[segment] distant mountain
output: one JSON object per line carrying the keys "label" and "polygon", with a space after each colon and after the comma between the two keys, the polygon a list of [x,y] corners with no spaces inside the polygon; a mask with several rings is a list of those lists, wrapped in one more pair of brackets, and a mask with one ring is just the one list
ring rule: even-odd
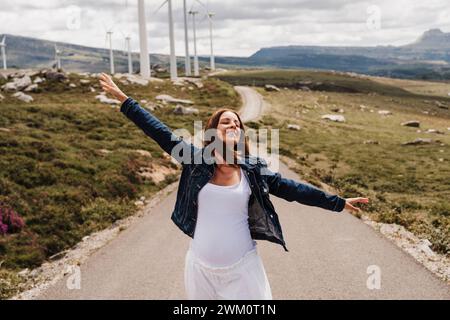
{"label": "distant mountain", "polygon": [[[216,65],[230,68],[237,67],[253,67],[322,69],[362,73],[366,74],[404,78],[437,79],[450,79],[450,33],[445,33],[438,29],[432,29],[425,32],[413,43],[401,46],[347,47],[325,46],[300,46],[294,45],[263,48],[249,57],[230,57],[216,56]],[[8,63],[9,67],[28,68],[51,67],[54,63],[54,43],[62,52],[62,67],[69,71],[84,71],[97,72],[109,70],[109,50],[19,36],[7,35],[7,47]],[[115,65],[117,72],[127,72],[127,55],[125,51],[114,50]],[[151,64],[167,65],[169,61],[168,55],[151,54]],[[133,53],[133,69],[139,71],[139,53]],[[207,57],[200,57],[201,64],[205,66],[209,62]],[[178,57],[179,68],[184,65],[184,57]]]}
{"label": "distant mountain", "polygon": [[[6,34],[6,47],[8,62],[8,67],[14,68],[51,68],[55,63],[55,57],[54,46],[57,45],[58,49],[62,51],[61,58],[61,64],[63,68],[68,71],[87,72],[97,72],[106,71],[110,69],[109,54],[109,49],[88,47],[61,42],[57,42],[27,37]],[[127,52],[119,50],[114,50],[114,59],[116,72],[128,72],[128,59]],[[150,54],[151,65],[164,65],[168,64],[169,58],[167,55],[157,54]],[[132,53],[133,65],[134,72],[139,70],[139,53]],[[185,59],[179,58],[180,63]],[[0,35],[1,40],[4,35]]]}
{"label": "distant mountain", "polygon": [[404,46],[404,48],[423,49],[427,50],[429,49],[439,51],[439,50],[450,51],[450,33],[445,33],[438,29],[430,29],[423,34],[417,41],[411,44]]}
{"label": "distant mountain", "polygon": [[216,62],[252,66],[260,66],[284,68],[300,68],[327,69],[356,72],[377,75],[413,78],[450,79],[450,33],[445,33],[438,29],[433,29],[426,32],[413,43],[402,46],[349,47],[321,46],[285,46],[262,48],[250,57],[242,59],[236,58],[218,57]]}

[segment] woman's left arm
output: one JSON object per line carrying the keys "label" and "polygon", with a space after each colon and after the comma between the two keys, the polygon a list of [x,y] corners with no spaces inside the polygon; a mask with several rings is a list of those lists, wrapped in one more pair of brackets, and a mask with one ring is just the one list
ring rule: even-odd
{"label": "woman's left arm", "polygon": [[305,205],[321,207],[321,208],[333,211],[340,212],[345,209],[347,209],[353,212],[361,212],[360,208],[354,206],[353,204],[360,203],[368,203],[368,198],[343,198],[337,195],[330,194],[314,186],[296,181],[291,179],[283,178],[280,173],[271,171],[266,167],[264,171],[267,178],[270,193],[276,196],[284,199],[288,201],[296,201]]}

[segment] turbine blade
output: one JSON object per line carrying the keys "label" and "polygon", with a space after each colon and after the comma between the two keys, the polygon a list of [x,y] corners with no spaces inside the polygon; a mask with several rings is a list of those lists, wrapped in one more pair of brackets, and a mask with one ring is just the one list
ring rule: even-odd
{"label": "turbine blade", "polygon": [[156,14],[168,1],[169,0],[165,0],[158,8],[153,14]]}
{"label": "turbine blade", "polygon": [[207,6],[204,4],[199,0],[194,0],[197,2],[204,8],[207,9]]}

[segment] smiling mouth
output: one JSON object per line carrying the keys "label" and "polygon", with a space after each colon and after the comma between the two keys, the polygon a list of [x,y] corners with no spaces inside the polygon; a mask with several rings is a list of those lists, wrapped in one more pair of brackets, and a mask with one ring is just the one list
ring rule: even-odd
{"label": "smiling mouth", "polygon": [[231,130],[230,130],[226,132],[226,136],[229,137],[237,137],[237,131]]}

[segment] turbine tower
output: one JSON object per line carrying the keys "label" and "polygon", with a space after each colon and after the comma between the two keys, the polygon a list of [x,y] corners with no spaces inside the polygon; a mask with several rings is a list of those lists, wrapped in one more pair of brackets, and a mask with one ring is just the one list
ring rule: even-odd
{"label": "turbine tower", "polygon": [[186,0],[183,0],[184,23],[185,43],[185,76],[191,76],[191,67],[189,49],[188,31],[187,14],[187,9]]}
{"label": "turbine tower", "polygon": [[211,71],[214,71],[215,69],[215,60],[213,48],[213,38],[212,17],[216,14],[212,12],[207,12],[207,16],[209,21],[210,37],[210,67]]}
{"label": "turbine tower", "polygon": [[114,58],[112,46],[112,33],[114,33],[110,30],[106,32],[106,35],[109,40],[110,59],[110,72],[112,76],[115,72],[114,67]]}
{"label": "turbine tower", "polygon": [[172,0],[165,0],[158,9],[157,9],[155,13],[167,3],[168,5],[169,30],[170,42],[170,76],[171,80],[176,80],[177,78],[177,67],[175,51],[174,27],[173,21],[172,6]]}
{"label": "turbine tower", "polygon": [[132,64],[131,48],[130,43],[131,38],[128,35],[125,39],[126,41],[128,56],[128,73],[131,74],[133,73]]}
{"label": "turbine tower", "polygon": [[145,13],[145,5],[144,0],[138,0],[138,15],[139,29],[140,51],[140,73],[143,78],[148,79],[151,77],[150,66],[150,59],[148,47],[147,36],[146,16]]}
{"label": "turbine tower", "polygon": [[6,45],[6,37],[5,35],[0,43],[1,53],[2,54],[3,68],[5,70],[7,69],[6,56],[6,49],[5,51]]}
{"label": "turbine tower", "polygon": [[199,76],[199,67],[197,51],[196,38],[196,30],[195,15],[198,14],[198,11],[191,11],[193,10],[189,11],[189,14],[192,15],[193,28],[194,46],[194,76]]}
{"label": "turbine tower", "polygon": [[61,63],[60,56],[61,52],[62,51],[58,50],[56,43],[54,46],[55,54],[55,58],[56,66],[57,70],[60,70],[61,68]]}

